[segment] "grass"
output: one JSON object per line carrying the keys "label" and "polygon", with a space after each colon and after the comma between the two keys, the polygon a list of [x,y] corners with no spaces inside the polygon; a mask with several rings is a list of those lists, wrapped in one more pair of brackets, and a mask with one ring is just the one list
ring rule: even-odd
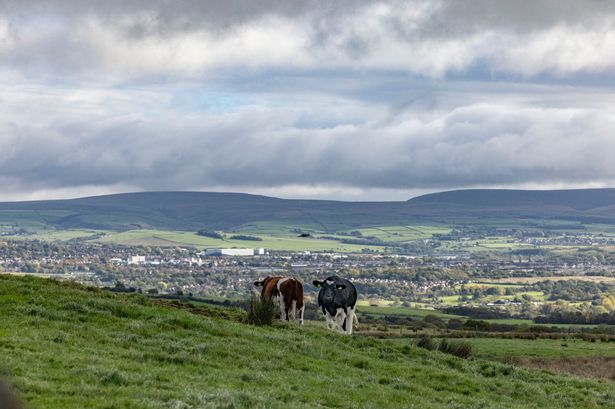
{"label": "grass", "polygon": [[280,324],[269,327],[256,327],[237,322],[243,317],[240,311],[223,314],[218,309],[201,307],[197,313],[153,302],[141,296],[114,295],[68,283],[25,277],[0,276],[0,352],[2,356],[2,374],[9,376],[31,409],[112,408],[301,408],[324,407],[349,408],[584,408],[615,407],[612,385],[573,377],[551,375],[540,371],[514,368],[510,365],[480,360],[465,360],[440,353],[421,350],[408,341],[395,343],[357,336],[344,336],[315,327]]}
{"label": "grass", "polygon": [[377,306],[369,305],[369,302],[365,300],[359,300],[357,304],[357,314],[382,315],[391,315],[403,317],[422,318],[428,315],[434,315],[439,317],[448,319],[451,318],[458,318],[458,315],[445,314],[437,310],[405,307]]}
{"label": "grass", "polygon": [[469,338],[464,339],[473,346],[475,355],[480,357],[489,359],[509,357],[538,358],[565,358],[599,356],[608,356],[615,357],[615,344],[606,342],[590,342],[579,339],[570,339],[566,340],[556,339],[511,339],[489,338]]}

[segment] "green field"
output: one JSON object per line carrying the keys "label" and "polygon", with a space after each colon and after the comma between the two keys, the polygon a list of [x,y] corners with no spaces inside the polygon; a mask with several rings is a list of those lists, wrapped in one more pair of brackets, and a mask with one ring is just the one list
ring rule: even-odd
{"label": "green field", "polygon": [[460,316],[449,314],[445,314],[437,310],[425,308],[396,307],[388,306],[373,306],[367,301],[363,300],[359,300],[357,304],[357,310],[359,314],[382,315],[390,315],[403,317],[422,318],[428,315],[434,315],[444,319],[457,318]]}
{"label": "green field", "polygon": [[374,250],[382,250],[383,247],[348,244],[341,243],[334,240],[326,240],[314,238],[301,238],[296,235],[290,236],[275,236],[258,234],[262,241],[218,239],[201,236],[193,232],[154,230],[140,229],[108,234],[97,241],[107,243],[138,245],[183,246],[223,248],[264,248],[269,250],[312,251],[358,252],[367,247]]}
{"label": "green field", "polygon": [[[359,315],[367,314],[374,316],[395,316],[403,318],[408,317],[420,320],[428,315],[432,315],[440,318],[446,321],[450,319],[457,318],[468,319],[468,317],[457,315],[444,313],[425,304],[413,303],[414,307],[398,306],[392,306],[392,301],[380,300],[359,300],[357,303],[357,311]],[[497,324],[515,325],[572,328],[591,328],[597,325],[579,324],[551,324],[535,323],[530,319],[508,318],[501,318],[499,319],[484,319],[481,321]],[[450,296],[449,302],[443,303],[446,305],[454,305],[458,302],[452,302],[453,297],[456,301],[459,296]],[[541,293],[535,292],[527,292],[526,294],[534,295],[538,299]],[[499,298],[506,298],[511,296],[502,296]],[[449,297],[442,297],[448,299]]]}
{"label": "green field", "polygon": [[91,230],[77,229],[79,230],[40,230],[33,234],[28,236],[27,235],[28,239],[34,239],[48,241],[65,241],[74,239],[79,238],[88,238],[101,233],[106,233],[101,231]]}
{"label": "green field", "polygon": [[315,327],[278,324],[273,327],[255,327],[240,323],[243,313],[213,308],[200,308],[193,313],[156,304],[141,296],[122,296],[83,288],[77,285],[33,278],[0,276],[0,351],[3,355],[1,374],[9,376],[30,409],[135,408],[302,408],[322,407],[353,408],[582,408],[615,407],[612,385],[574,377],[550,375],[541,371],[521,369],[508,365],[476,359],[466,360],[417,348],[409,341],[396,343],[357,336],[344,336]]}
{"label": "green field", "polygon": [[[432,238],[434,234],[445,234],[450,233],[451,228],[447,227],[428,226],[420,225],[400,225],[396,226],[381,226],[356,229],[358,231],[365,237],[375,237],[383,241],[390,242],[406,242],[415,240]],[[347,232],[353,231],[352,229]]]}

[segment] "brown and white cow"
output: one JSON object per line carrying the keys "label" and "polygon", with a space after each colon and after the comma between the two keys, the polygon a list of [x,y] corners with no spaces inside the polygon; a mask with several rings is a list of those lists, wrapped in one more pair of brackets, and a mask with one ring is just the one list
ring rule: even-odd
{"label": "brown and white cow", "polygon": [[273,277],[267,277],[261,281],[253,282],[256,287],[262,287],[262,291],[261,296],[263,301],[272,300],[274,304],[280,309],[280,318],[287,321],[291,319],[298,319],[301,325],[303,322],[304,311],[303,290],[303,286],[300,280],[292,277],[286,277],[277,276]]}

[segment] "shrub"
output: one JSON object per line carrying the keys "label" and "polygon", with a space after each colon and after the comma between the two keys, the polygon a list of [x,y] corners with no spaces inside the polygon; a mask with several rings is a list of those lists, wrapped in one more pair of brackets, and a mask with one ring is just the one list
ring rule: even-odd
{"label": "shrub", "polygon": [[254,241],[263,241],[263,239],[259,237],[255,236],[243,235],[234,235],[230,237],[231,240],[235,240]]}
{"label": "shrub", "polygon": [[211,238],[219,239],[223,239],[224,237],[223,235],[215,231],[211,231],[206,229],[202,229],[198,231],[197,234],[198,235]]}
{"label": "shrub", "polygon": [[272,324],[276,316],[277,311],[271,299],[264,301],[258,296],[253,294],[248,302],[247,311],[247,320],[249,324],[260,326]]}
{"label": "shrub", "polygon": [[423,348],[429,350],[433,350],[435,349],[435,345],[431,337],[423,336],[418,340],[417,345],[418,347]]}
{"label": "shrub", "polygon": [[473,351],[472,346],[470,343],[463,341],[453,341],[445,339],[442,339],[439,344],[437,349],[441,352],[449,354],[462,358],[466,359],[471,356]]}

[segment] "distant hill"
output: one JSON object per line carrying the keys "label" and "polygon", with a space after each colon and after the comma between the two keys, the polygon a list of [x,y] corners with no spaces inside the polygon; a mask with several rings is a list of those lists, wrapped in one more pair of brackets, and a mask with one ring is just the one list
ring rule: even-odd
{"label": "distant hill", "polygon": [[537,218],[558,218],[582,221],[609,222],[615,221],[615,189],[540,190],[510,190],[484,189],[482,190],[460,190],[429,194],[411,199],[406,203],[415,211],[424,215],[447,216],[491,216],[516,218],[520,217]]}
{"label": "distant hill", "polygon": [[612,407],[612,384],[514,367],[510,365],[476,359],[467,360],[418,348],[409,338],[397,343],[358,335],[343,336],[324,329],[324,319],[303,326],[278,324],[272,327],[255,327],[242,323],[243,312],[203,306],[179,308],[180,304],[163,304],[139,295],[117,295],[71,283],[0,274],[0,296],[2,375],[11,379],[28,408],[63,409],[102,408],[381,408],[587,408]]}
{"label": "distant hill", "polygon": [[357,227],[426,223],[478,224],[486,217],[504,219],[567,220],[615,224],[615,189],[587,189],[582,190],[525,191],[521,190],[462,190],[430,194],[411,199],[406,202],[350,202],[315,200],[295,200],[236,193],[181,192],[155,192],[120,194],[65,200],[61,200],[0,203],[0,224],[39,225],[63,229],[87,228],[109,230],[123,230],[143,228],[168,229],[172,230],[229,229],[256,222],[272,222],[311,227],[324,231],[332,231]]}

